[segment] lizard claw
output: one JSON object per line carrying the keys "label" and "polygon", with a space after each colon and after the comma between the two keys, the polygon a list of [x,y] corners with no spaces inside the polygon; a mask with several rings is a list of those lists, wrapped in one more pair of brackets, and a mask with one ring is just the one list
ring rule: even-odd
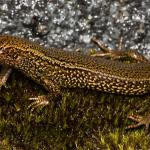
{"label": "lizard claw", "polygon": [[35,108],[40,108],[41,109],[49,104],[49,101],[47,100],[47,96],[43,95],[42,96],[32,97],[34,98],[30,98],[28,99],[33,101],[28,107],[28,109],[31,109],[31,112],[34,111]]}
{"label": "lizard claw", "polygon": [[143,125],[145,125],[145,133],[148,133],[148,131],[150,123],[150,113],[144,116],[134,115],[129,115],[128,118],[136,122],[137,122],[137,124],[131,125],[128,126],[127,129],[131,129],[139,127]]}

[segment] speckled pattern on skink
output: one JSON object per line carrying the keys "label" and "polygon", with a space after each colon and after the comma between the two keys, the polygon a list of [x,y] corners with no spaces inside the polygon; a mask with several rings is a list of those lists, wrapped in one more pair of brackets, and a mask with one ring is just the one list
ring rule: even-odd
{"label": "speckled pattern on skink", "polygon": [[15,68],[19,70],[31,78],[38,83],[44,86],[48,91],[56,93],[56,96],[60,91],[61,87],[74,88],[85,88],[92,89],[100,91],[112,93],[116,93],[130,95],[140,95],[149,92],[150,88],[150,63],[125,64],[125,63],[108,60],[101,58],[94,58],[89,56],[77,54],[72,52],[67,52],[63,50],[50,48],[51,49],[46,49],[42,47],[37,44],[21,38],[7,35],[2,35],[4,36],[0,36],[0,64],[10,66],[11,68]]}

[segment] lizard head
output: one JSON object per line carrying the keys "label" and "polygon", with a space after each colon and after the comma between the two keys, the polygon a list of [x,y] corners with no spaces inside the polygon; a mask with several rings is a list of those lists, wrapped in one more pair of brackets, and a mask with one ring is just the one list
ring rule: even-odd
{"label": "lizard head", "polygon": [[2,36],[0,36],[0,64],[9,65],[13,65],[17,59],[19,57],[18,52],[16,49],[14,43],[13,45],[15,38],[15,37],[10,36],[6,35]]}
{"label": "lizard head", "polygon": [[15,68],[23,68],[25,67],[30,68],[32,64],[35,65],[37,65],[35,59],[39,59],[40,60],[44,55],[44,53],[39,52],[42,51],[42,47],[36,45],[38,44],[34,43],[22,38],[8,35],[3,35],[1,36],[0,37],[0,65],[4,65],[9,66]]}

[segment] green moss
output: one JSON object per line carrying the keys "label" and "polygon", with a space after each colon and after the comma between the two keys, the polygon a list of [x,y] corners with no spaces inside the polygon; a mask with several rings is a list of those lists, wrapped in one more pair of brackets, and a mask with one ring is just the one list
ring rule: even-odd
{"label": "green moss", "polygon": [[99,92],[80,89],[63,89],[62,94],[62,99],[54,101],[50,101],[49,105],[41,110],[37,109],[32,112],[28,107],[32,101],[27,100],[30,97],[34,97],[47,93],[43,88],[24,76],[20,72],[14,71],[11,75],[6,86],[1,89],[0,98],[0,148],[7,149],[14,147],[20,147],[23,149],[40,149],[44,150],[55,149],[100,149],[121,149],[126,150],[131,149],[148,149],[150,144],[149,136],[145,135],[144,131],[141,127],[137,130],[125,130],[125,127],[133,122],[127,120],[127,114],[135,112],[142,115],[149,110],[150,103],[149,96],[135,97],[108,94]]}

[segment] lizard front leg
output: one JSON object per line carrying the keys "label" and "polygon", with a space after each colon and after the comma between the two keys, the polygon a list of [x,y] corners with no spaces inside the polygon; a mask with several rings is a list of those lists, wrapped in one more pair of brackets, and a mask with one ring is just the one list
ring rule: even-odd
{"label": "lizard front leg", "polygon": [[[50,103],[49,102],[49,101],[54,99],[60,96],[60,90],[58,86],[56,85],[58,84],[53,83],[55,82],[48,79],[42,79],[42,83],[41,83],[44,87],[47,91],[48,90],[49,93],[46,95],[41,95],[36,97],[32,97],[28,99],[32,101],[34,101],[27,107],[32,109],[31,110],[32,112],[35,108],[39,107],[37,108],[42,108]],[[6,66],[2,66],[0,73],[0,88],[1,90],[2,86],[5,86],[8,79],[12,71],[12,69]]]}
{"label": "lizard front leg", "polygon": [[36,107],[37,109],[37,107],[42,109],[44,107],[49,104],[49,101],[52,100],[53,100],[61,96],[61,94],[59,86],[53,81],[49,79],[44,79],[42,80],[42,84],[45,88],[46,89],[47,89],[49,93],[46,95],[42,95],[35,97],[30,98],[28,99],[34,101],[27,107],[32,109],[30,110],[33,111]]}

